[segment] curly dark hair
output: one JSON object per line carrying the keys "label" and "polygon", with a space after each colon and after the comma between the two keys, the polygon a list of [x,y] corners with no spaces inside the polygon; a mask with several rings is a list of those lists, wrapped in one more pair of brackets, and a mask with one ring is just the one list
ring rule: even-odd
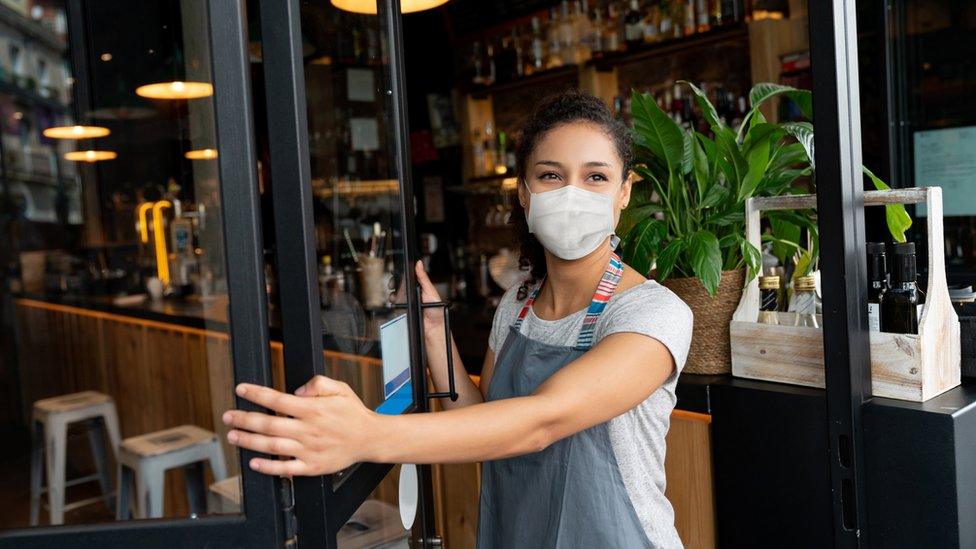
{"label": "curly dark hair", "polygon": [[[572,89],[545,98],[536,104],[532,112],[525,120],[516,137],[515,151],[516,157],[516,174],[520,184],[526,184],[527,163],[529,157],[545,134],[561,125],[578,122],[587,122],[600,127],[613,142],[623,166],[622,177],[626,178],[632,166],[634,153],[630,131],[624,123],[617,119],[605,103],[595,96],[577,89]],[[510,221],[515,225],[519,247],[519,265],[521,269],[529,272],[529,276],[520,286],[517,297],[520,301],[526,298],[530,288],[547,275],[544,248],[528,229],[526,212],[516,199]]]}

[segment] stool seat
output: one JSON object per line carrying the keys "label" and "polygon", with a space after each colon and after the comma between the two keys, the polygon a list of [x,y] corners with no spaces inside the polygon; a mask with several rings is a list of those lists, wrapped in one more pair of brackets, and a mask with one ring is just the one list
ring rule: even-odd
{"label": "stool seat", "polygon": [[216,440],[216,436],[214,433],[193,425],[183,425],[126,439],[121,442],[121,451],[136,456],[144,457],[157,456],[185,449],[199,444],[206,443]]}
{"label": "stool seat", "polygon": [[[203,464],[209,463],[214,479],[219,482],[227,477],[226,468],[221,443],[215,433],[193,425],[183,425],[125,439],[120,445],[118,473],[117,520],[129,519],[130,509],[134,510],[137,518],[159,518],[163,516],[164,480],[167,469],[184,468],[184,480],[191,511],[194,515],[203,514],[206,510],[206,487],[204,483]],[[135,494],[129,489],[135,484]],[[135,506],[131,505],[130,499],[135,499]]]}
{"label": "stool seat", "polygon": [[42,422],[49,414],[55,413],[62,414],[74,412],[83,412],[88,409],[93,408],[99,405],[113,402],[112,398],[105,394],[94,391],[85,391],[76,393],[58,396],[40,400],[33,402],[34,418]]}

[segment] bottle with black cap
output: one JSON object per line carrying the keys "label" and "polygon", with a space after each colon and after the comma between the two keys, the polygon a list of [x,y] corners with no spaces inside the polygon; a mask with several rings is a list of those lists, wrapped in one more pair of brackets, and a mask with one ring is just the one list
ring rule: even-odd
{"label": "bottle with black cap", "polygon": [[868,318],[870,331],[881,331],[881,304],[883,296],[888,287],[888,277],[885,244],[881,242],[867,242],[868,293]]}
{"label": "bottle with black cap", "polygon": [[881,328],[884,332],[895,333],[917,334],[921,305],[924,301],[924,295],[917,287],[917,271],[915,249],[914,242],[894,243],[890,287],[882,294],[881,307]]}

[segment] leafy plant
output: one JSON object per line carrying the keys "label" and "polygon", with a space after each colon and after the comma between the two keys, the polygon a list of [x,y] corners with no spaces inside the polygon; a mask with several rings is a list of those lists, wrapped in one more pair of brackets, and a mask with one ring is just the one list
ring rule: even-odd
{"label": "leafy plant", "polygon": [[[690,88],[713,133],[712,137],[679,125],[660,109],[652,95],[632,92],[632,107],[637,164],[634,170],[641,180],[634,185],[629,207],[623,212],[616,232],[622,236],[624,261],[646,274],[656,263],[658,279],[696,276],[710,294],[715,296],[723,271],[747,267],[749,280],[761,271],[761,252],[744,238],[744,201],[752,196],[776,196],[796,192],[797,179],[814,175],[813,126],[808,122],[768,123],[758,108],[773,96],[784,95],[795,102],[807,118],[812,118],[812,97],[810,91],[769,83],[758,84],[749,92],[750,109],[737,129],[728,127],[702,91],[689,82],[680,82]],[[799,255],[804,272],[815,268],[819,248],[815,211],[808,210],[791,212],[777,211],[767,213],[772,231],[764,237],[783,262]],[[912,221],[901,205],[888,206],[888,225],[894,237],[901,240]],[[888,186],[864,169],[878,189]],[[810,242],[800,245],[803,229]]]}

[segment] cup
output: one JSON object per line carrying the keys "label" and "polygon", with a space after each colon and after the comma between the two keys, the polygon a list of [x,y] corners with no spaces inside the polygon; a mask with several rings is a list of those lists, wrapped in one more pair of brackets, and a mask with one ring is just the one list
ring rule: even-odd
{"label": "cup", "polygon": [[146,284],[146,288],[152,300],[159,300],[163,297],[163,293],[164,289],[162,281],[157,277],[152,277],[147,280]]}
{"label": "cup", "polygon": [[389,291],[387,285],[388,279],[385,275],[384,268],[385,263],[384,258],[377,257],[359,256],[359,263],[360,293],[364,306],[368,309],[375,309],[387,307]]}

